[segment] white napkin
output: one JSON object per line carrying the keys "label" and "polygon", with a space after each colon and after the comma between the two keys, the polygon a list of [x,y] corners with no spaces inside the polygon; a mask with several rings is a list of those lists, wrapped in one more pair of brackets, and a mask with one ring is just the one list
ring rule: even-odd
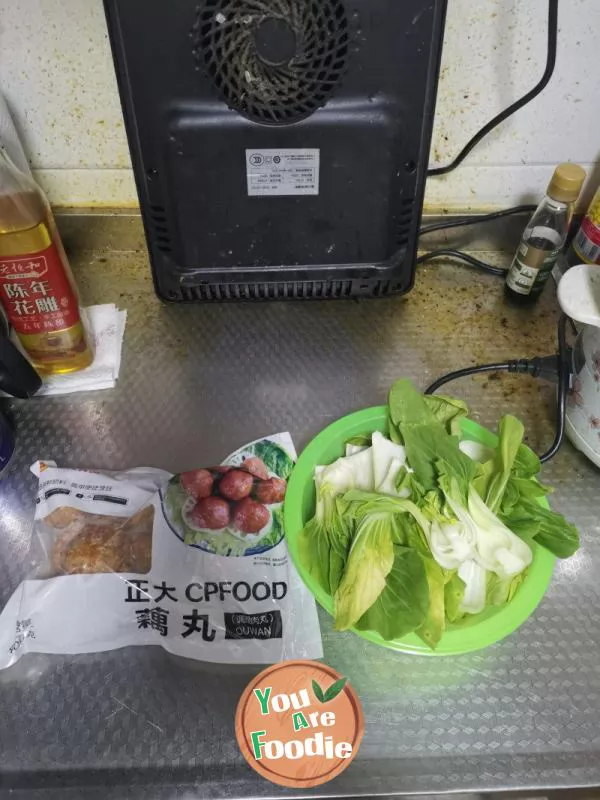
{"label": "white napkin", "polygon": [[119,310],[114,304],[102,304],[81,309],[86,316],[95,347],[95,361],[86,369],[70,374],[45,377],[37,395],[53,395],[84,391],[90,391],[114,387],[120,371],[121,355],[127,312]]}

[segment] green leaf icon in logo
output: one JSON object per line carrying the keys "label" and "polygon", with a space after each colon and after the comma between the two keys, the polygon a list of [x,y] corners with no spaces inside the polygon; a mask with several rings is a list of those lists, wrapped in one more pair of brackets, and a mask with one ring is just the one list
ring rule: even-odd
{"label": "green leaf icon in logo", "polygon": [[347,681],[347,678],[342,678],[334,682],[325,692],[324,692],[316,680],[312,680],[312,687],[316,698],[322,703],[327,703],[335,699],[342,691]]}
{"label": "green leaf icon in logo", "polygon": [[320,686],[317,681],[313,679],[312,682],[312,686],[315,696],[319,702],[324,703],[325,701],[323,692]]}
{"label": "green leaf icon in logo", "polygon": [[324,702],[328,702],[336,698],[341,692],[343,690],[347,680],[346,678],[341,678],[333,683],[326,691],[324,697]]}

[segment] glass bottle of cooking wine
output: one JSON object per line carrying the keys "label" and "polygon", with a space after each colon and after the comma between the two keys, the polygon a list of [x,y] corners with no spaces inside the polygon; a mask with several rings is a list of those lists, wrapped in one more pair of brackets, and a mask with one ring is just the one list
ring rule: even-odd
{"label": "glass bottle of cooking wine", "polygon": [[0,144],[0,301],[25,353],[40,374],[57,374],[73,372],[89,366],[93,360],[93,350],[81,316],[76,286],[46,197],[32,177],[16,168]]}
{"label": "glass bottle of cooking wine", "polygon": [[569,163],[562,163],[556,168],[547,190],[546,195],[538,207],[524,231],[519,247],[506,277],[505,292],[513,301],[526,304],[535,302],[540,296],[567,238],[572,217],[575,202],[579,196],[586,174],[581,166]]}

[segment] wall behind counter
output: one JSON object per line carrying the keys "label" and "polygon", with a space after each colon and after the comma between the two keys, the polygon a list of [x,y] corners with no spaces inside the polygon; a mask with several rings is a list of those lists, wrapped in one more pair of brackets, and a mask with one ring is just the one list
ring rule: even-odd
{"label": "wall behind counter", "polygon": [[[0,0],[0,87],[5,94],[36,175],[55,204],[126,206],[137,202],[101,0]],[[428,181],[426,204],[429,209],[499,207],[540,197],[555,165],[563,160],[577,161],[593,173],[592,183],[600,183],[600,70],[593,67],[600,44],[600,0],[561,0],[558,62],[554,79],[544,93],[489,137],[453,175]],[[448,15],[431,159],[432,164],[447,163],[482,124],[530,88],[543,72],[546,55],[547,0],[448,0]]]}

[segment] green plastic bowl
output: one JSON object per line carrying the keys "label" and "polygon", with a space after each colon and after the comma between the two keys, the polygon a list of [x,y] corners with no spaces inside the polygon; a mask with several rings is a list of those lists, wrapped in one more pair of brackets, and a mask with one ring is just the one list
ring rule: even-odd
{"label": "green plastic bowl", "polygon": [[[413,633],[399,639],[387,641],[376,632],[352,630],[359,636],[373,643],[404,653],[438,656],[462,654],[482,649],[506,637],[527,620],[544,596],[552,577],[555,557],[542,547],[534,546],[533,560],[526,577],[510,603],[500,607],[491,607],[460,626],[449,625],[434,652]],[[289,550],[294,563],[303,580],[318,602],[329,614],[333,615],[333,600],[310,575],[299,557],[299,536],[306,522],[314,516],[316,499],[313,478],[314,468],[318,465],[329,464],[343,455],[346,442],[355,435],[367,435],[375,431],[387,432],[387,406],[379,406],[353,413],[331,424],[316,437],[302,453],[289,480],[284,509],[285,530]],[[470,420],[463,420],[462,425],[463,437],[493,447],[497,444],[497,436]]]}

